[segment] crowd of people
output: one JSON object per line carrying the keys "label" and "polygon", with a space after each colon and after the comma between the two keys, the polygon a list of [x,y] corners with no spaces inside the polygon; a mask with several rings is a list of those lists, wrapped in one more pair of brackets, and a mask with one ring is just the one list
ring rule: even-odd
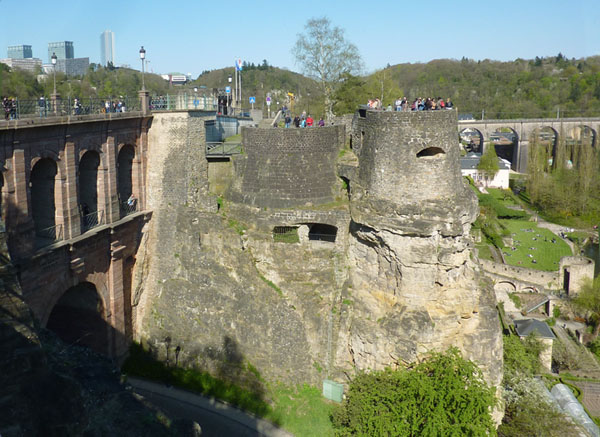
{"label": "crowd of people", "polygon": [[[297,128],[312,127],[315,125],[315,121],[309,113],[308,116],[305,110],[301,115],[296,115],[293,119],[291,113],[288,111],[284,111],[284,124],[285,128],[290,128],[292,125]],[[318,122],[317,121],[317,126],[321,127],[325,126],[325,122],[322,116]]]}
{"label": "crowd of people", "polygon": [[454,106],[450,98],[444,99],[440,97],[434,98],[429,97],[425,98],[420,97],[411,101],[406,97],[399,98],[394,101],[393,106],[391,103],[384,107],[379,99],[372,99],[367,102],[367,107],[371,109],[393,111],[417,111],[430,110],[453,109]]}
{"label": "crowd of people", "polygon": [[16,99],[14,98],[2,97],[2,106],[4,113],[4,120],[13,120],[17,118],[17,106]]}

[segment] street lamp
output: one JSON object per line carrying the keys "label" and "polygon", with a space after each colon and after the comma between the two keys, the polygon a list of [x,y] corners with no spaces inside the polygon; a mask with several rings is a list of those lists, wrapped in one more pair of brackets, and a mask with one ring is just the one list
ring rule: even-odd
{"label": "street lamp", "polygon": [[57,104],[56,99],[57,101],[56,82],[56,69],[57,57],[55,53],[54,51],[51,57],[51,61],[53,68],[53,83],[54,81],[52,100],[51,98],[54,108],[54,113],[56,116],[57,112]]}
{"label": "street lamp", "polygon": [[54,94],[56,94],[56,78],[55,74],[57,59],[55,52],[54,51],[51,57],[51,62],[53,66],[54,84]]}
{"label": "street lamp", "polygon": [[143,46],[140,48],[139,53],[142,65],[142,90],[145,90],[144,73],[144,66],[145,54],[146,52]]}

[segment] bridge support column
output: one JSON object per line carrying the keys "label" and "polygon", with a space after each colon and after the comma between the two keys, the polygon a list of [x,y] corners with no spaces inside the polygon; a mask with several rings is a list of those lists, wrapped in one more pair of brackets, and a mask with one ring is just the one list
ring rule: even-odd
{"label": "bridge support column", "polygon": [[514,170],[520,173],[527,173],[527,161],[528,155],[529,141],[525,140],[520,140],[516,146],[514,154],[513,165]]}
{"label": "bridge support column", "polygon": [[[118,196],[117,177],[117,162],[118,150],[115,143],[114,137],[109,136],[104,146],[105,160],[103,170],[103,178],[102,185],[103,193],[99,196],[99,200],[103,199],[103,206],[105,211],[106,223],[114,223],[120,219],[119,200]],[[128,199],[121,199],[122,201],[126,201]]]}
{"label": "bridge support column", "polygon": [[129,340],[126,335],[126,317],[128,313],[127,306],[131,304],[125,299],[123,282],[124,266],[123,252],[125,248],[118,239],[111,242],[111,254],[110,265],[108,273],[109,302],[110,316],[109,323],[111,327],[111,337],[109,340],[111,346],[110,355],[115,358],[122,357],[127,351],[129,344]]}
{"label": "bridge support column", "polygon": [[16,244],[13,245],[14,250],[13,255],[19,257],[24,254],[29,253],[33,250],[35,238],[33,232],[33,222],[29,205],[28,176],[31,172],[26,170],[26,166],[25,153],[23,149],[14,149],[12,159],[12,184],[14,191],[10,196],[7,205],[3,207],[7,213],[7,217],[5,217],[5,224],[12,238],[16,240]]}
{"label": "bridge support column", "polygon": [[79,210],[79,206],[77,188],[78,177],[77,176],[77,170],[75,146],[74,142],[67,142],[64,147],[63,156],[63,166],[59,172],[60,182],[60,188],[57,192],[56,200],[57,216],[57,224],[63,224],[63,238],[68,239],[73,238],[81,234],[81,220]]}
{"label": "bridge support column", "polygon": [[141,106],[141,110],[143,115],[148,115],[150,111],[150,103],[149,92],[144,89],[139,91],[139,95]]}

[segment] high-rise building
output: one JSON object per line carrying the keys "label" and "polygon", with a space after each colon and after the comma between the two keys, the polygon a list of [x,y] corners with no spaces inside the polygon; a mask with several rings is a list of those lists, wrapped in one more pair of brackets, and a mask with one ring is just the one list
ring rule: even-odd
{"label": "high-rise building", "polygon": [[56,53],[57,59],[74,59],[74,47],[72,41],[62,41],[60,42],[56,42],[48,43],[48,62],[51,62],[52,53]]}
{"label": "high-rise building", "polygon": [[106,67],[109,61],[114,67],[115,63],[115,52],[114,33],[109,30],[105,30],[100,37],[100,50],[101,64]]}
{"label": "high-rise building", "polygon": [[27,59],[32,58],[32,45],[18,45],[16,46],[9,46],[7,52],[7,57],[13,59]]}

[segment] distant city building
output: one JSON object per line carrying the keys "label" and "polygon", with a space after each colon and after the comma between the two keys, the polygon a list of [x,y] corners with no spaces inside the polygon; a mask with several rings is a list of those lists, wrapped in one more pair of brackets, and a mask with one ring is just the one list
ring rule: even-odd
{"label": "distant city building", "polygon": [[89,58],[87,57],[85,58],[57,59],[56,67],[56,71],[64,73],[68,76],[78,76],[83,75],[87,73],[89,68]]}
{"label": "distant city building", "polygon": [[189,79],[186,75],[180,74],[162,74],[161,77],[165,80],[174,85],[183,85],[187,83]]}
{"label": "distant city building", "polygon": [[465,156],[460,158],[461,170],[461,174],[464,176],[470,176],[477,186],[508,189],[509,187],[509,178],[511,163],[504,159],[498,158],[498,163],[499,169],[495,176],[491,177],[483,171],[477,168],[481,159],[481,155],[476,153],[470,153]]}
{"label": "distant city building", "polygon": [[16,46],[9,46],[7,52],[7,58],[16,59],[28,59],[32,58],[32,45],[18,45]]}
{"label": "distant city building", "polygon": [[103,66],[107,66],[109,62],[115,67],[115,50],[114,33],[109,30],[105,30],[100,36],[100,45],[101,63]]}
{"label": "distant city building", "polygon": [[53,42],[48,44],[48,62],[51,62],[51,58],[54,52],[58,60],[65,59],[74,59],[74,47],[72,41],[62,41],[60,42]]}
{"label": "distant city building", "polygon": [[6,64],[8,66],[12,69],[17,69],[22,70],[29,71],[33,73],[37,73],[42,66],[42,61],[38,58],[27,58],[23,59],[17,58],[9,58],[7,59],[0,59],[0,63]]}

